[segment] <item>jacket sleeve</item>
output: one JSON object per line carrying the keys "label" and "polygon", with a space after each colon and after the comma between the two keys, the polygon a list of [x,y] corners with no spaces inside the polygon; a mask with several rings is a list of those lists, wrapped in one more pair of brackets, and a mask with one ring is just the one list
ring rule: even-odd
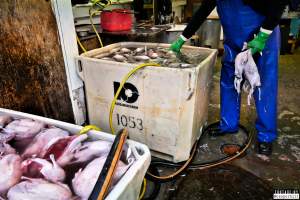
{"label": "jacket sleeve", "polygon": [[207,17],[213,10],[216,6],[216,0],[203,0],[201,5],[194,15],[193,16],[190,22],[189,22],[182,35],[186,38],[189,39],[198,29],[205,20]]}
{"label": "jacket sleeve", "polygon": [[266,0],[268,1],[268,5],[266,8],[266,15],[265,13],[266,18],[262,25],[262,28],[268,30],[273,31],[276,26],[280,23],[280,20],[286,5],[288,4],[288,1],[286,0]]}

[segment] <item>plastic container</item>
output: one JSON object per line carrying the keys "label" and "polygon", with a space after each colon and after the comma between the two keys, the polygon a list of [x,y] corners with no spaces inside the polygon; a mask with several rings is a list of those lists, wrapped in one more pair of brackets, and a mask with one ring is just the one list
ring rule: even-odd
{"label": "plastic container", "polygon": [[[201,129],[205,124],[207,120],[209,95],[212,81],[213,67],[215,63],[217,54],[217,50],[187,46],[183,46],[183,51],[193,50],[202,55],[204,59],[195,67],[189,68],[147,67],[139,71],[128,80],[116,104],[113,116],[113,125],[116,131],[124,127],[128,127],[130,139],[146,144],[152,151],[152,155],[175,162],[183,161],[189,158],[190,151],[197,138],[200,137]],[[96,124],[104,131],[109,132],[109,110],[115,92],[124,76],[138,64],[122,63],[98,59],[99,55],[104,55],[112,51],[117,48],[125,47],[129,48],[146,47],[151,48],[160,47],[169,48],[170,44],[127,42],[113,44],[100,49],[96,49],[85,53],[78,57],[78,73],[84,82],[87,102],[88,116],[91,124]]]}
{"label": "plastic container", "polygon": [[114,9],[110,11],[102,11],[101,14],[101,25],[104,30],[111,31],[126,31],[131,30],[132,24],[132,14],[130,10],[122,9]]}
{"label": "plastic container", "polygon": [[[128,143],[133,153],[136,158],[136,160],[133,164],[124,175],[118,182],[110,192],[105,199],[107,200],[126,199],[133,199],[137,200],[139,195],[142,182],[148,168],[150,164],[151,159],[151,155],[149,150],[147,146],[131,140],[127,140]],[[8,115],[17,118],[28,118],[40,121],[66,130],[73,134],[78,133],[83,127],[76,125],[43,117],[1,108],[0,109],[0,115]],[[88,134],[90,138],[95,139],[99,139],[113,142],[115,136],[103,132],[95,131],[90,131]]]}

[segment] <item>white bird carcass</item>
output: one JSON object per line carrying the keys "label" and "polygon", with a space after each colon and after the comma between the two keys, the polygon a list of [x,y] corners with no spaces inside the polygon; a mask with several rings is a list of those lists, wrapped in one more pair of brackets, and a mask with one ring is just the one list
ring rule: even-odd
{"label": "white bird carcass", "polygon": [[[87,200],[91,194],[94,187],[101,172],[103,167],[106,160],[105,156],[96,159],[89,163],[83,170],[81,168],[75,175],[75,176],[72,181],[72,186],[75,193],[77,195],[83,199],[81,200]],[[113,185],[120,179],[130,166],[125,164],[121,161],[118,161],[116,172],[113,177],[112,184]]]}
{"label": "white bird carcass", "polygon": [[64,181],[66,176],[65,172],[56,162],[53,154],[51,155],[50,156],[51,162],[48,161],[44,159],[38,158],[36,158],[28,159],[22,162],[22,168],[23,176],[34,178],[44,178],[50,181],[55,182],[60,182]]}
{"label": "white bird carcass", "polygon": [[60,183],[52,183],[42,179],[28,179],[25,181],[21,182],[10,189],[7,196],[9,200],[68,200],[72,199],[72,193],[68,186],[64,184]]}
{"label": "white bird carcass", "polygon": [[27,158],[33,156],[41,157],[42,159],[46,153],[46,152],[50,146],[60,139],[66,137],[70,134],[66,131],[58,128],[53,127],[53,128],[46,129],[37,135],[35,137],[30,144],[26,149],[22,155],[23,158]]}
{"label": "white bird carcass", "polygon": [[6,155],[1,158],[0,159],[0,196],[6,194],[10,187],[14,186],[16,184],[20,181],[22,175],[21,166],[21,158],[19,155],[13,154],[8,154],[10,155]]}
{"label": "white bird carcass", "polygon": [[15,144],[15,145],[19,151],[23,151],[24,149],[39,132],[46,127],[46,124],[41,122],[35,121],[31,119],[17,119],[9,123],[5,128],[5,132],[15,134],[14,140],[16,141]]}

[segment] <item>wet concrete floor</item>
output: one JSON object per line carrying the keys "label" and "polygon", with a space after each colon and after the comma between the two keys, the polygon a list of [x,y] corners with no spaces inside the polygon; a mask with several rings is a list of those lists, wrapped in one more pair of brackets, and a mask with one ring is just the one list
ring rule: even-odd
{"label": "wet concrete floor", "polygon": [[[242,157],[224,165],[209,169],[188,171],[176,180],[171,182],[162,184],[158,197],[156,199],[162,200],[169,199],[264,199],[272,199],[272,194],[274,189],[300,189],[300,104],[300,48],[292,55],[280,55],[279,78],[278,109],[278,139],[274,144],[273,155],[269,157],[259,156],[255,151],[255,138],[253,143],[247,151],[246,155]],[[219,94],[219,90],[220,72],[221,66],[219,57],[213,78],[213,86],[209,108],[209,123],[216,122],[219,118],[220,103]],[[241,110],[241,123],[252,131],[255,123],[256,113],[254,105],[248,106],[244,95]],[[230,136],[225,140],[242,141],[243,137],[241,133],[240,136]],[[203,136],[203,147],[207,148],[207,143],[214,145]],[[202,149],[198,149],[198,156],[197,160],[204,160],[201,156]],[[169,173],[173,170],[161,168],[160,173]],[[152,183],[148,182],[146,196],[151,192],[150,190]],[[206,148],[206,154],[208,160],[210,150]]]}

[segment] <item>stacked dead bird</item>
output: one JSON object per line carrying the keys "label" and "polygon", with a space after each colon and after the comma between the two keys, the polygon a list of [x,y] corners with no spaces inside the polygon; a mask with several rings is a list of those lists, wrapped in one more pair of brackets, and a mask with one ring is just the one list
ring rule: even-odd
{"label": "stacked dead bird", "polygon": [[[29,119],[14,119],[9,116],[0,116],[0,199],[18,200],[29,199],[58,200],[83,199],[88,199],[91,193],[99,175],[113,143],[101,140],[95,141],[89,141],[87,135],[71,135],[68,131],[37,121]],[[123,161],[119,161],[117,171],[113,179],[113,184],[116,184],[132,163],[134,159],[127,146],[124,151]]]}
{"label": "stacked dead bird", "polygon": [[195,65],[190,62],[187,62],[188,58],[184,59],[184,61],[182,61],[182,53],[180,56],[176,55],[177,54],[172,51],[168,49],[160,47],[153,48],[149,48],[146,46],[142,47],[134,48],[117,48],[113,49],[109,52],[95,56],[95,57],[103,60],[120,62],[127,63],[145,63],[154,62],[160,64],[161,66],[173,68],[188,68],[195,67]]}

